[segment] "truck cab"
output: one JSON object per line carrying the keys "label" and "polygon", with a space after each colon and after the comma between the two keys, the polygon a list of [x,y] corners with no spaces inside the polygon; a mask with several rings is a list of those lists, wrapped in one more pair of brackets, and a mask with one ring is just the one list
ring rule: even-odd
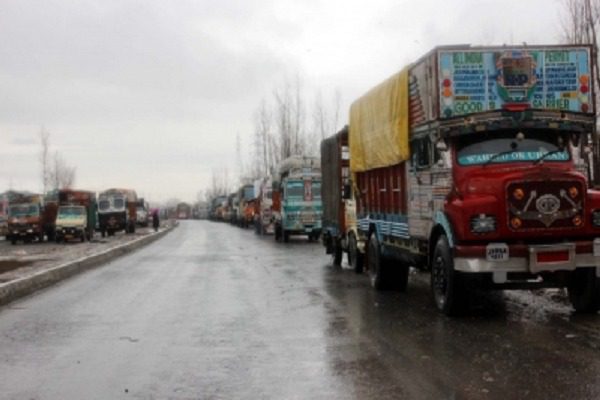
{"label": "truck cab", "polygon": [[468,303],[473,289],[566,288],[575,311],[596,312],[600,307],[600,193],[593,187],[600,175],[593,170],[599,167],[593,83],[594,60],[590,46],[571,46],[505,47],[446,46],[437,48],[357,99],[350,109],[350,129],[351,169],[357,202],[357,222],[360,238],[365,244],[370,282],[377,289],[395,287],[405,291],[411,266],[430,270],[431,297],[439,311],[449,315],[459,314]]}
{"label": "truck cab", "polygon": [[316,240],[320,237],[322,226],[321,178],[320,163],[318,159],[307,157],[292,157],[283,161],[280,167],[280,180],[274,184],[280,195],[279,208],[274,212],[275,230],[275,239],[288,242],[291,235],[307,235],[309,241]]}
{"label": "truck cab", "polygon": [[56,242],[58,243],[72,239],[78,239],[83,243],[86,239],[88,235],[87,229],[88,225],[87,211],[85,207],[80,205],[62,205],[58,207],[56,222]]}

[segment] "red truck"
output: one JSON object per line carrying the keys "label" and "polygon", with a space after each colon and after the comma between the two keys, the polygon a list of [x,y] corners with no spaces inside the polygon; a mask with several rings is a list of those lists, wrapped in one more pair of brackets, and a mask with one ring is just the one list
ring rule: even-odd
{"label": "red truck", "polygon": [[23,192],[10,192],[8,195],[9,202],[8,211],[8,230],[6,238],[14,245],[19,240],[26,242],[30,242],[36,238],[41,243],[46,236],[50,240],[54,240],[55,226],[54,227],[57,209],[57,203],[50,198],[46,198],[42,195]]}
{"label": "red truck", "polygon": [[368,92],[351,105],[349,126],[350,164],[356,198],[359,239],[366,246],[366,261],[371,283],[376,289],[395,288],[405,291],[411,266],[430,270],[431,293],[436,307],[445,314],[454,315],[464,310],[474,289],[522,289],[546,287],[566,287],[572,304],[576,311],[595,312],[600,308],[600,192],[592,188],[591,144],[595,142],[595,110],[593,84],[593,53],[588,46],[484,47],[457,46],[437,48]]}

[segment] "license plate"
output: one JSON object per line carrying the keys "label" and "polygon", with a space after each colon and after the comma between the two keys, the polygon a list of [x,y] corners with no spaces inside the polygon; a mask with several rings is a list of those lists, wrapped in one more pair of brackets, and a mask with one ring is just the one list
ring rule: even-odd
{"label": "license plate", "polygon": [[486,246],[486,259],[489,261],[500,262],[509,260],[509,249],[506,243],[491,243]]}
{"label": "license plate", "polygon": [[305,232],[308,233],[312,232],[312,228],[305,228]]}

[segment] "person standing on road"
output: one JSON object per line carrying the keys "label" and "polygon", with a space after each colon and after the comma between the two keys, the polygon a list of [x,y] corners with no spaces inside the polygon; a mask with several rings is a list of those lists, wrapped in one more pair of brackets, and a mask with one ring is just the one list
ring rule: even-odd
{"label": "person standing on road", "polygon": [[154,210],[152,217],[153,227],[155,231],[158,231],[159,225],[159,219],[158,210]]}

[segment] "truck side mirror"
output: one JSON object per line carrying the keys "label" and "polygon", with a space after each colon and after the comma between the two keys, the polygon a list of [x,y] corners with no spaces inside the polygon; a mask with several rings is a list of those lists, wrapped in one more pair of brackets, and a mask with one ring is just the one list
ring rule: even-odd
{"label": "truck side mirror", "polygon": [[436,149],[441,153],[445,152],[449,149],[448,148],[445,141],[443,140],[439,140],[436,144]]}

